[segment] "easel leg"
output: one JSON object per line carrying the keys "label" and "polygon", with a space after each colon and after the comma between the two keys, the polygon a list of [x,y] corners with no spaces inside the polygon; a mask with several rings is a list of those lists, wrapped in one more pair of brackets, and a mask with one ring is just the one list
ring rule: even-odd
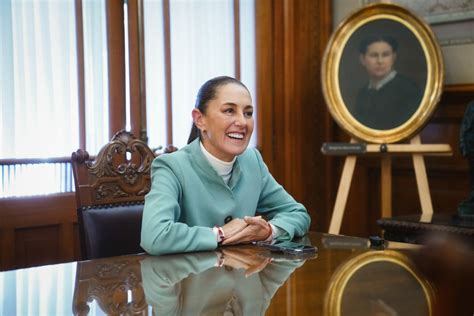
{"label": "easel leg", "polygon": [[383,156],[381,162],[381,212],[382,218],[388,218],[392,216],[392,193],[391,160],[391,156]]}
{"label": "easel leg", "polygon": [[356,156],[347,156],[345,161],[341,178],[339,185],[338,191],[334,208],[330,224],[329,231],[330,234],[339,234],[345,207],[353,174],[355,167],[356,160]]}
{"label": "easel leg", "polygon": [[[426,169],[423,157],[421,154],[413,154],[413,161],[415,172],[418,190],[421,204],[422,212],[422,217],[431,216],[433,213],[433,208],[429,188],[427,176]],[[411,141],[412,144],[420,144],[420,138],[417,134]]]}

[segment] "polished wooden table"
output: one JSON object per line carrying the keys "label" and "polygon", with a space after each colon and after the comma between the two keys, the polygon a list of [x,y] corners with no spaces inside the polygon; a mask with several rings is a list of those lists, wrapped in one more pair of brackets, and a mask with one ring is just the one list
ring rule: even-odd
{"label": "polished wooden table", "polygon": [[[0,273],[0,315],[103,315],[202,315],[426,315],[460,315],[458,311],[471,311],[472,302],[461,300],[463,296],[457,296],[455,304],[445,297],[443,287],[450,279],[436,280],[438,270],[443,268],[443,261],[436,262],[435,252],[425,247],[387,242],[385,248],[371,248],[367,239],[315,233],[311,233],[302,241],[318,246],[318,252],[315,256],[298,257],[283,255],[252,245],[244,246],[224,247],[214,252],[190,253],[155,257],[141,254],[38,267],[4,272]],[[446,271],[459,271],[467,282],[471,276],[462,269],[473,272],[472,253],[462,254],[460,263],[456,261],[456,256],[450,253],[450,262],[455,262],[454,267],[449,266]],[[469,283],[461,289],[471,296],[473,286]],[[419,262],[435,264],[434,270],[425,266]],[[434,280],[425,276],[435,271]],[[451,284],[455,288],[460,288],[459,284]]]}

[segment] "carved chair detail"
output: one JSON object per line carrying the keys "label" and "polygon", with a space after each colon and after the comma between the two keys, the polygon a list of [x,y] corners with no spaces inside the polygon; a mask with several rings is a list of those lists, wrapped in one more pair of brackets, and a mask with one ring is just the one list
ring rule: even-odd
{"label": "carved chair detail", "polygon": [[[83,206],[124,202],[136,202],[143,201],[144,197],[150,190],[150,174],[151,164],[156,155],[153,152],[143,141],[136,139],[132,133],[122,130],[114,135],[111,141],[99,151],[98,155],[91,161],[88,152],[80,149],[71,155],[72,162],[78,166],[77,175],[79,182],[76,188],[81,191],[79,195],[82,201],[78,201],[78,205]],[[86,185],[81,185],[85,181]]]}

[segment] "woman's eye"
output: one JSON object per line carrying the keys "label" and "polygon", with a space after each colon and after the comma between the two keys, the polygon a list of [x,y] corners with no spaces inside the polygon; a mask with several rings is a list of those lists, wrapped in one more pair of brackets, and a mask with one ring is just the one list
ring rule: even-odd
{"label": "woman's eye", "polygon": [[225,109],[224,112],[225,113],[233,113],[234,112],[232,108],[227,108],[229,109]]}
{"label": "woman's eye", "polygon": [[244,116],[251,117],[253,116],[253,112],[251,111],[243,113],[246,115]]}

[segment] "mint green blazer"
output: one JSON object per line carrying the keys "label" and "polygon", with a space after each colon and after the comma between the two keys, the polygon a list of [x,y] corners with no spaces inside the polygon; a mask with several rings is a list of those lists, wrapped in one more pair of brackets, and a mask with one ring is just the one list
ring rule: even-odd
{"label": "mint green blazer", "polygon": [[293,199],[271,175],[260,154],[256,149],[250,148],[236,158],[229,184],[225,183],[207,161],[199,145],[199,139],[196,140],[175,153],[160,155],[153,161],[151,173],[152,183],[150,192],[146,195],[142,222],[141,245],[144,250],[153,255],[184,252],[214,250],[217,246],[216,237],[212,230],[215,225],[223,227],[226,217],[241,218],[259,213],[276,226],[284,230],[283,238],[289,239],[306,234],[310,224],[310,218],[304,206]]}

